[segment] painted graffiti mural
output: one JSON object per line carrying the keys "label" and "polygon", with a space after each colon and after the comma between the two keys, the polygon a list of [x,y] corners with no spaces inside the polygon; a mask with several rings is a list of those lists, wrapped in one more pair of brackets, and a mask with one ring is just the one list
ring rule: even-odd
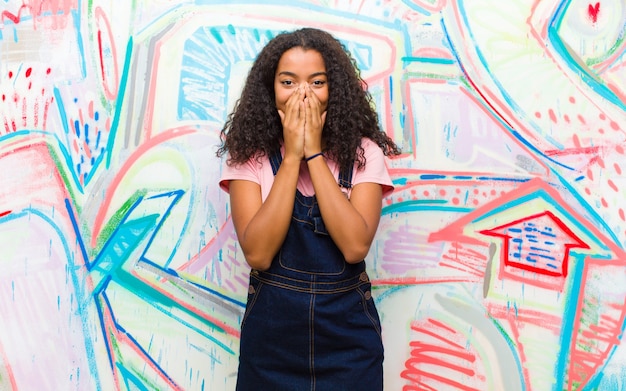
{"label": "painted graffiti mural", "polygon": [[373,96],[383,127],[404,152],[388,163],[397,190],[384,200],[382,221],[367,260],[382,323],[385,348],[385,390],[626,390],[626,156],[626,3],[622,0],[313,0],[303,1],[47,0],[0,0],[0,390],[233,390],[238,362],[239,327],[247,294],[247,269],[230,220],[228,198],[217,186],[223,162],[215,156],[221,128],[240,91],[243,80],[258,51],[276,34],[304,26],[323,28],[339,38],[352,53]]}

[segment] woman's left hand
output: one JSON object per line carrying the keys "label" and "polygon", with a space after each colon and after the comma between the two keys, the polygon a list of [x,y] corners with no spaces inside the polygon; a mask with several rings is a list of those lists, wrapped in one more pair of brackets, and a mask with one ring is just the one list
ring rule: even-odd
{"label": "woman's left hand", "polygon": [[305,97],[304,101],[305,111],[305,125],[304,156],[311,156],[322,151],[322,131],[325,121],[326,115],[326,111],[321,112],[321,103],[317,96],[308,84],[305,88]]}

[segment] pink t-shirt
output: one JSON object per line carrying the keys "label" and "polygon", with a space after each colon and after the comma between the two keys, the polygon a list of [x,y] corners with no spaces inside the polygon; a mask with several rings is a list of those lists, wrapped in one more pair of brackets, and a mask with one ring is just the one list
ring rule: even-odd
{"label": "pink t-shirt", "polygon": [[[353,186],[367,182],[382,184],[383,197],[390,195],[394,188],[387,169],[386,158],[378,145],[368,138],[363,138],[362,145],[366,162],[365,166],[361,171],[354,167],[352,181]],[[244,164],[235,166],[225,165],[219,184],[222,189],[228,193],[229,180],[247,180],[261,185],[262,201],[267,198],[274,180],[274,176],[268,156],[264,156],[261,160],[251,159]],[[297,186],[298,190],[305,196],[314,196],[314,190],[306,162],[301,163]],[[337,180],[339,172],[339,167],[333,160],[326,160],[333,175]]]}

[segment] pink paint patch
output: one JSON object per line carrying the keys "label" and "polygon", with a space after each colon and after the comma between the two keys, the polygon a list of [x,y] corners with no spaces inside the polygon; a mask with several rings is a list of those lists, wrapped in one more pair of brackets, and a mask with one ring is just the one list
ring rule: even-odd
{"label": "pink paint patch", "polygon": [[555,112],[551,109],[549,109],[549,117],[552,122],[555,123],[557,122],[557,120]]}
{"label": "pink paint patch", "polygon": [[[83,303],[84,298],[77,298],[72,281],[84,281],[84,274],[69,279],[68,273],[78,273],[80,269],[67,261],[72,258],[65,253],[63,244],[57,234],[47,222],[31,215],[0,224],[0,245],[18,250],[1,260],[3,272],[0,278],[0,327],[5,335],[14,336],[2,340],[3,360],[12,367],[13,380],[18,389],[51,390],[89,389],[93,387],[87,347],[84,342],[93,337],[83,335],[87,328],[83,327],[84,319],[80,318],[79,303]],[[49,238],[49,243],[45,240],[32,241],[37,238]],[[47,245],[33,245],[33,243],[48,243]]]}

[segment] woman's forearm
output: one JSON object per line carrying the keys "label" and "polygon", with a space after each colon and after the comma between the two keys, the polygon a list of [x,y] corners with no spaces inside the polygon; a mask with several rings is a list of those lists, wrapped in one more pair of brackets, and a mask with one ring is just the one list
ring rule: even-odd
{"label": "woman's forearm", "polygon": [[295,160],[285,159],[281,165],[276,175],[271,189],[266,200],[262,202],[260,198],[260,190],[251,192],[250,186],[235,186],[231,191],[231,200],[236,199],[236,203],[232,205],[232,215],[239,242],[248,263],[252,268],[259,270],[266,270],[271,264],[272,260],[280,248],[286,236],[289,226],[293,209],[300,162]]}
{"label": "woman's forearm", "polygon": [[344,195],[323,158],[319,157],[308,162],[310,173],[324,223],[330,235],[344,256],[345,260],[350,263],[355,263],[364,259],[368,252],[372,241],[376,232],[380,216],[382,197],[382,191],[380,185],[371,183],[359,185],[352,190],[352,195],[350,200]]}

